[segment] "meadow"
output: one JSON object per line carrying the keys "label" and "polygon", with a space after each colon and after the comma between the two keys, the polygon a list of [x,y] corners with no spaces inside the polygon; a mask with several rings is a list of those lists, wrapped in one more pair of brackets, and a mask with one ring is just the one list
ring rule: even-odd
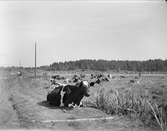
{"label": "meadow", "polygon": [[[18,116],[18,121],[22,120],[21,127],[30,128],[45,128],[49,128],[49,126],[35,121],[36,120],[41,120],[50,119],[54,117],[56,119],[60,119],[61,115],[52,107],[48,107],[47,109],[39,107],[39,105],[48,106],[41,100],[46,100],[46,96],[49,89],[50,83],[50,77],[54,74],[58,74],[66,78],[71,79],[75,75],[86,74],[84,80],[88,80],[90,82],[95,80],[90,78],[90,74],[93,73],[95,74],[102,73],[106,76],[109,72],[112,76],[107,82],[102,82],[99,84],[95,84],[95,86],[91,87],[91,93],[90,97],[86,98],[86,97],[82,100],[85,108],[81,108],[80,111],[76,110],[69,112],[75,116],[69,116],[75,118],[106,116],[117,116],[119,120],[123,119],[127,119],[130,123],[137,122],[142,124],[142,130],[165,130],[167,125],[167,75],[164,73],[142,73],[139,78],[138,73],[128,72],[116,72],[82,71],[60,71],[58,72],[38,70],[36,80],[33,75],[33,70],[22,70],[22,76],[17,76],[17,70],[12,70],[8,71],[4,71],[1,74],[1,87],[5,89],[8,95],[8,98],[11,103],[13,108]],[[78,125],[73,123],[72,127],[81,128],[76,126]],[[44,113],[45,117],[40,115],[41,112]],[[63,79],[57,82],[63,83]],[[109,130],[114,122],[113,122],[108,128]],[[136,130],[140,127],[135,127],[134,130]],[[88,108],[92,108],[88,111],[87,110]],[[73,129],[70,124],[70,129]],[[60,123],[56,127],[61,125]]]}
{"label": "meadow", "polygon": [[125,75],[124,74],[125,78],[120,78],[119,75],[115,78],[111,80],[107,83],[103,83],[99,85],[98,89],[93,91],[96,95],[94,97],[94,106],[99,109],[102,110],[108,114],[114,115],[112,114],[114,114],[126,116],[132,120],[136,120],[137,119],[141,121],[147,126],[151,127],[153,128],[158,127],[163,130],[166,129],[167,117],[167,78],[165,75],[161,74],[143,74],[143,76],[139,78],[136,77],[138,76]]}

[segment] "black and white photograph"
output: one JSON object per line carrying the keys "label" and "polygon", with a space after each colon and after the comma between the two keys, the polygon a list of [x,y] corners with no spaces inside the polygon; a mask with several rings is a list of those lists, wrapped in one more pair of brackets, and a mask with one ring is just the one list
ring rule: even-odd
{"label": "black and white photograph", "polygon": [[100,131],[167,131],[167,0],[0,0],[0,130],[44,130],[67,131],[91,131],[93,130]]}

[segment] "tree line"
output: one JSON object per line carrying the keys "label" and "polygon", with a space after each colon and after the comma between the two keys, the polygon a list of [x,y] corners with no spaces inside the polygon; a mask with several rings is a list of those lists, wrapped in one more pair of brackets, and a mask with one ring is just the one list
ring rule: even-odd
{"label": "tree line", "polygon": [[167,60],[155,59],[153,61],[153,59],[142,61],[137,61],[119,60],[95,60],[83,59],[85,60],[80,60],[64,62],[55,62],[48,66],[41,66],[40,69],[49,70],[55,70],[59,71],[64,70],[66,71],[71,70],[75,70],[79,69],[84,70],[94,70],[105,71],[110,70],[121,71],[119,70],[133,71],[144,72],[142,71],[153,72],[166,72],[167,70]]}

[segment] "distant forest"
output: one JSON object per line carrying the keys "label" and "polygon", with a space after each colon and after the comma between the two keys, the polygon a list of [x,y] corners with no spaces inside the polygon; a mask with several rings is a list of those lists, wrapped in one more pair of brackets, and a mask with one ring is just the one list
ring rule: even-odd
{"label": "distant forest", "polygon": [[167,59],[165,60],[158,59],[142,61],[132,61],[124,60],[126,61],[120,60],[110,60],[112,61],[106,60],[93,60],[85,59],[83,60],[72,61],[64,62],[56,62],[52,64],[49,66],[43,66],[39,67],[40,69],[47,70],[55,70],[59,71],[63,70],[67,71],[68,70],[75,70],[79,69],[84,70],[92,70],[105,71],[109,70],[120,71],[120,70],[133,71],[144,72],[142,71],[151,72],[166,72],[167,70]]}

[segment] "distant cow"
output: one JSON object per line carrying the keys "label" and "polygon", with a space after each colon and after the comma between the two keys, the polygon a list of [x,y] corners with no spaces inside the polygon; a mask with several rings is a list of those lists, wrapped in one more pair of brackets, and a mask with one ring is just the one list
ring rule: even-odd
{"label": "distant cow", "polygon": [[97,77],[98,79],[103,77],[103,75],[102,74],[98,74]]}
{"label": "distant cow", "polygon": [[129,83],[135,83],[137,81],[133,80],[130,80]]}
{"label": "distant cow", "polygon": [[74,83],[79,81],[79,79],[75,78],[73,81]]}
{"label": "distant cow", "polygon": [[50,79],[51,85],[55,85],[56,81],[56,80],[52,78]]}
{"label": "distant cow", "polygon": [[17,76],[22,76],[22,72],[20,71],[18,71],[17,74]]}
{"label": "distant cow", "polygon": [[127,78],[125,76],[121,75],[120,78]]}
{"label": "distant cow", "polygon": [[80,78],[85,78],[85,74],[80,74]]}
{"label": "distant cow", "polygon": [[76,75],[74,75],[72,79],[75,84],[77,82],[82,79],[78,76]]}
{"label": "distant cow", "polygon": [[91,83],[88,85],[93,86],[95,85],[95,82],[89,82]]}
{"label": "distant cow", "polygon": [[51,105],[58,106],[63,106],[67,107],[71,104],[79,106],[81,101],[84,96],[89,97],[90,93],[89,95],[89,89],[90,87],[88,82],[86,81],[82,81],[76,85],[70,85],[60,86],[56,88],[51,92],[47,95],[47,100]]}
{"label": "distant cow", "polygon": [[60,77],[60,75],[55,75],[51,76],[52,79],[56,79]]}
{"label": "distant cow", "polygon": [[72,79],[79,78],[79,76],[75,74],[72,78]]}
{"label": "distant cow", "polygon": [[103,80],[101,81],[109,81],[109,79],[105,77],[101,79]]}
{"label": "distant cow", "polygon": [[50,77],[55,80],[55,79],[60,80],[62,80],[66,78],[59,75],[54,75]]}
{"label": "distant cow", "polygon": [[101,81],[99,80],[101,79],[97,79],[96,82],[98,84],[100,84]]}
{"label": "distant cow", "polygon": [[94,77],[93,73],[92,75],[91,73],[91,79],[95,78]]}
{"label": "distant cow", "polygon": [[110,74],[107,75],[108,78],[112,78],[112,75]]}

